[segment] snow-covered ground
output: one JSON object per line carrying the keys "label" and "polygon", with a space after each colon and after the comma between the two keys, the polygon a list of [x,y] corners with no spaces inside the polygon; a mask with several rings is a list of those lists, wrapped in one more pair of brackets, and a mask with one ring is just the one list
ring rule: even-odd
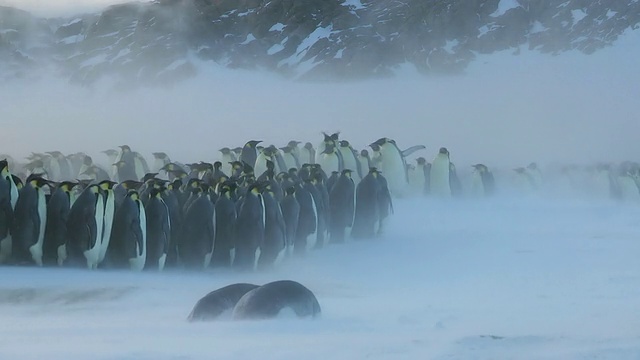
{"label": "snow-covered ground", "polygon": [[[399,359],[640,359],[640,261],[640,205],[605,201],[563,200],[529,197],[505,196],[497,198],[440,202],[427,199],[398,200],[385,236],[378,239],[332,246],[289,261],[270,273],[143,273],[0,267],[0,359]],[[282,319],[259,321],[189,323],[185,320],[195,302],[209,291],[233,282],[265,283],[277,279],[297,279],[316,293],[323,312],[319,320]]]}

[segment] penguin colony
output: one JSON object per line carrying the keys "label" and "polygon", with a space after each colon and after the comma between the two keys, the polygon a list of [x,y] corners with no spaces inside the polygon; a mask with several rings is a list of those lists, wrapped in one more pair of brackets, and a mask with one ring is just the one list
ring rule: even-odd
{"label": "penguin colony", "polygon": [[[65,156],[57,151],[29,155],[27,164],[18,164],[9,155],[0,155],[0,235],[0,264],[160,270],[167,268],[205,269],[212,267],[229,267],[241,270],[268,269],[287,257],[351,239],[373,238],[384,232],[385,222],[393,212],[393,198],[421,195],[443,198],[461,196],[463,185],[447,149],[441,147],[430,164],[422,156],[409,163],[409,155],[426,148],[420,145],[401,150],[392,139],[381,138],[358,152],[336,133],[328,135],[317,145],[291,141],[284,147],[260,146],[261,141],[251,140],[241,147],[220,149],[220,161],[185,164],[174,162],[163,152],[153,153],[154,161],[150,167],[144,157],[126,145],[104,152],[111,166],[105,169],[83,152]],[[618,165],[599,165],[585,172],[570,165],[561,169],[562,179],[570,188],[581,188],[581,179],[590,178],[589,191],[609,197],[640,200],[640,165],[631,162]],[[470,177],[470,194],[481,197],[493,195],[496,187],[493,172],[483,164],[475,164]],[[535,163],[510,171],[515,185],[523,191],[537,191],[543,184],[542,173]]]}

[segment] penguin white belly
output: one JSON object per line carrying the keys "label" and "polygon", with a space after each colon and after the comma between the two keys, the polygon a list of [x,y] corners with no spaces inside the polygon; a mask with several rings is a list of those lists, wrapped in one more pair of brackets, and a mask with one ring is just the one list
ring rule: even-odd
{"label": "penguin white belly", "polygon": [[365,176],[368,174],[370,166],[369,163],[369,159],[365,157],[359,156],[360,168],[361,173],[364,177]]}
{"label": "penguin white belly", "polygon": [[343,160],[343,169],[348,169],[352,171],[351,177],[356,185],[361,181],[358,171],[358,165],[356,161],[355,157],[353,153],[350,149],[346,149],[340,148],[339,150],[342,156]]}
{"label": "penguin white belly", "polygon": [[315,159],[311,154],[311,153],[308,149],[304,148],[303,147],[300,151],[299,161],[301,166],[306,163],[311,164],[315,163]]}
{"label": "penguin white belly", "polygon": [[315,201],[311,195],[312,207],[314,214],[315,227],[315,231],[307,237],[307,245],[306,250],[310,250],[314,248],[317,242],[318,235],[319,231],[318,226],[319,224],[317,210]]}
{"label": "penguin white belly", "polygon": [[146,215],[143,204],[140,200],[135,200],[138,205],[139,213],[139,222],[141,230],[142,236],[142,249],[140,249],[140,245],[136,242],[136,257],[129,259],[130,269],[134,271],[142,271],[144,267],[146,260]]}
{"label": "penguin white belly", "polygon": [[[203,267],[204,265],[204,269],[208,268],[210,265],[213,253],[213,251],[215,244],[215,239],[213,240],[211,244],[211,251],[206,254],[205,255],[204,262]],[[213,230],[214,229],[216,228],[215,215],[215,213],[212,219]]]}
{"label": "penguin white belly", "polygon": [[16,184],[15,183],[11,177],[12,176],[9,176],[9,180],[11,185],[11,206],[14,211],[18,200],[19,195],[19,191]]}
{"label": "penguin white belly", "polygon": [[141,179],[146,175],[143,163],[142,162],[139,157],[135,156],[134,159],[134,167],[137,178],[136,180],[140,180]]}
{"label": "penguin white belly", "polygon": [[622,199],[626,201],[635,202],[640,202],[640,192],[636,183],[631,177],[627,176],[618,176],[618,182],[620,189]]}
{"label": "penguin white belly", "polygon": [[40,219],[40,229],[38,235],[36,244],[29,247],[29,250],[32,257],[37,266],[42,266],[43,246],[43,241],[45,232],[46,220],[46,201],[44,191],[41,189],[37,189],[38,195],[38,212]]}
{"label": "penguin white belly", "polygon": [[419,196],[423,194],[425,185],[424,173],[421,171],[423,170],[416,167],[410,167],[408,171],[409,184],[411,189],[411,193],[416,196]]}
{"label": "penguin white belly", "polygon": [[451,192],[449,179],[450,167],[450,162],[447,156],[439,154],[433,161],[430,173],[430,186],[431,194],[438,197],[451,197]]}
{"label": "penguin white belly", "polygon": [[285,169],[281,169],[282,172],[287,171],[292,168],[297,168],[296,164],[295,159],[291,153],[286,153],[282,151],[281,150],[282,157],[287,168]]}
{"label": "penguin white belly", "polygon": [[485,195],[484,192],[484,186],[483,181],[481,175],[478,171],[474,170],[472,173],[471,186],[471,192],[472,196],[477,197],[481,197]]}
{"label": "penguin white belly", "polygon": [[102,196],[98,196],[98,200],[96,202],[95,216],[96,228],[96,235],[95,242],[92,248],[83,252],[84,255],[87,262],[87,267],[90,269],[96,269],[98,265],[99,261],[99,257],[101,248],[101,235],[103,231],[104,205],[104,201]]}
{"label": "penguin white belly", "polygon": [[101,244],[98,262],[101,263],[104,259],[106,255],[110,241],[110,238],[112,229],[115,207],[115,198],[114,194],[112,190],[108,190],[106,199],[105,206],[103,221],[103,232],[101,238]]}
{"label": "penguin white belly", "polygon": [[49,179],[55,181],[61,181],[62,179],[62,174],[60,166],[57,160],[55,159],[51,159],[47,173],[48,175],[49,173]]}
{"label": "penguin white belly", "polygon": [[[322,153],[325,151],[326,147],[326,145],[324,141],[320,143],[315,147],[315,157],[314,162],[319,164],[321,162],[319,162],[323,155],[326,155]],[[309,153],[309,157],[311,157],[310,152]]]}
{"label": "penguin white belly", "polygon": [[381,147],[380,152],[382,157],[381,166],[382,175],[386,178],[391,195],[398,197],[402,197],[406,195],[408,186],[406,174],[406,165],[399,150],[391,144],[386,144]]}
{"label": "penguin white belly", "polygon": [[255,177],[256,176],[257,177],[261,175],[266,171],[267,171],[267,160],[271,160],[269,158],[262,153],[261,153],[257,156],[255,164],[253,164]]}

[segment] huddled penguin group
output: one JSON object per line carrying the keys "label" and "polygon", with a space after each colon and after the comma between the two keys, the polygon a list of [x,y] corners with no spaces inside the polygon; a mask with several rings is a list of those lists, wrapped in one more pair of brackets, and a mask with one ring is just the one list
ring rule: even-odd
{"label": "huddled penguin group", "polygon": [[150,167],[144,157],[127,145],[102,152],[110,166],[104,166],[85,153],[65,155],[58,151],[31,154],[23,164],[6,155],[0,157],[0,263],[44,266],[68,266],[88,268],[126,268],[137,270],[232,268],[240,270],[270,269],[288,257],[354,239],[372,238],[384,233],[386,221],[393,212],[393,200],[402,197],[428,196],[432,198],[490,197],[503,187],[506,178],[519,193],[535,193],[554,182],[598,196],[618,199],[640,201],[640,167],[639,163],[604,164],[588,167],[564,166],[553,180],[535,163],[497,173],[484,164],[478,163],[459,173],[447,148],[441,147],[430,162],[418,153],[425,150],[425,146],[417,145],[401,150],[393,139],[381,138],[369,144],[368,149],[357,150],[338,133],[324,134],[317,145],[291,140],[284,147],[262,146],[263,141],[251,140],[236,148],[224,147],[219,150],[218,161],[187,163],[174,162],[165,152],[155,152]]}

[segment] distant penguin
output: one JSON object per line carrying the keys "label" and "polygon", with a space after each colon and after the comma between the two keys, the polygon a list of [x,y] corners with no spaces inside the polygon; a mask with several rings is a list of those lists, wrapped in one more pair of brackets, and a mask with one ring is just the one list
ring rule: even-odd
{"label": "distant penguin", "polygon": [[144,207],[137,191],[133,190],[129,190],[125,198],[116,210],[110,244],[107,254],[108,262],[110,266],[118,268],[128,268],[135,271],[142,271],[145,265],[147,248],[146,239],[146,215]]}
{"label": "distant penguin", "polygon": [[355,209],[355,184],[351,177],[352,171],[345,168],[329,193],[330,199],[330,238],[332,243],[340,243],[345,241],[345,233],[347,228],[352,228]]}
{"label": "distant penguin", "polygon": [[415,195],[423,196],[429,193],[430,187],[430,176],[431,164],[427,163],[425,158],[421,157],[416,159],[416,165],[410,169],[408,173],[409,183]]}
{"label": "distant penguin", "polygon": [[451,161],[449,164],[449,173],[450,171],[449,177],[451,193],[452,196],[458,196],[462,195],[462,191],[463,191],[461,182],[457,174],[457,171],[455,166]]}
{"label": "distant penguin", "polygon": [[39,266],[43,266],[43,244],[45,231],[47,210],[46,205],[45,193],[42,187],[48,184],[46,180],[37,175],[31,175],[26,181],[24,187],[20,189],[18,199],[14,211],[14,219],[11,230],[12,238],[12,251],[13,255],[18,262],[32,262]]}
{"label": "distant penguin", "polygon": [[10,232],[14,219],[14,212],[17,202],[19,194],[18,186],[14,178],[9,169],[9,163],[7,159],[0,160],[0,264],[5,263],[11,257],[12,249],[12,236]]}
{"label": "distant penguin", "polygon": [[310,142],[307,142],[300,150],[299,160],[301,165],[305,163],[313,164],[315,163],[316,151],[313,146]]}
{"label": "distant penguin", "polygon": [[315,163],[319,163],[319,159],[322,153],[324,153],[328,145],[332,147],[337,148],[339,137],[339,132],[333,133],[331,136],[323,132],[323,140],[317,146],[315,150]]}
{"label": "distant penguin", "polygon": [[246,143],[242,149],[239,160],[253,167],[255,165],[258,155],[256,146],[263,141],[251,140]]}
{"label": "distant penguin", "polygon": [[[375,165],[386,177],[389,185],[389,189],[392,195],[398,197],[406,196],[409,190],[409,186],[405,156],[401,150],[399,149],[394,140],[386,138],[382,138],[370,145],[378,146],[378,156],[380,160],[380,164]],[[423,148],[425,147],[419,146],[415,148]]]}
{"label": "distant penguin", "polygon": [[232,263],[236,239],[235,235],[236,229],[236,217],[237,219],[236,205],[233,196],[237,186],[233,181],[224,182],[220,187],[220,195],[215,204],[215,216],[216,220],[214,248],[212,258],[212,267],[230,267]]}
{"label": "distant penguin", "polygon": [[110,241],[113,224],[115,213],[115,194],[113,188],[116,183],[109,180],[104,180],[97,184],[100,188],[100,193],[103,198],[104,211],[103,212],[103,221],[102,232],[100,242],[100,250],[98,260],[98,265],[104,261]]}
{"label": "distant penguin", "polygon": [[349,142],[345,140],[338,141],[338,149],[341,155],[343,165],[342,170],[347,169],[351,170],[351,177],[355,184],[359,183],[362,177],[360,171],[360,167],[359,160],[354,153],[354,151]]}
{"label": "distant penguin", "polygon": [[241,202],[236,222],[236,239],[234,267],[241,270],[251,270],[255,269],[259,248],[263,245],[264,239],[265,222],[264,201],[260,189],[260,183],[255,183],[250,185]]}
{"label": "distant penguin", "polygon": [[356,187],[356,194],[354,218],[353,225],[351,233],[351,237],[355,239],[373,238],[376,233],[376,227],[379,221],[379,211],[380,207],[378,203],[379,197],[380,185],[377,178],[378,173],[376,168],[371,168],[369,172]]}
{"label": "distant penguin", "polygon": [[101,243],[103,231],[104,217],[104,199],[102,195],[100,186],[94,184],[87,187],[77,198],[71,207],[69,214],[67,225],[68,235],[67,249],[68,257],[68,264],[76,266],[83,264],[90,269],[96,269],[98,265],[101,248]]}
{"label": "distant penguin", "polygon": [[150,198],[145,206],[146,226],[146,251],[145,269],[162,271],[165,266],[170,241],[171,231],[170,217],[168,208],[162,196],[162,189],[154,188],[150,190]]}
{"label": "distant penguin", "polygon": [[262,244],[260,248],[260,256],[258,259],[258,267],[262,269],[267,269],[281,261],[284,257],[284,253],[286,248],[286,226],[280,205],[269,185],[266,185],[266,189],[262,192],[262,197],[264,208],[264,217],[265,221],[264,230],[264,236]]}
{"label": "distant penguin", "polygon": [[529,175],[532,180],[534,188],[536,191],[541,189],[543,185],[543,181],[542,174],[537,164],[538,163],[533,162],[526,166],[526,171]]}
{"label": "distant penguin", "polygon": [[195,199],[189,204],[184,213],[183,230],[179,250],[180,259],[185,267],[196,270],[202,270],[208,268],[210,264],[213,252],[215,235],[215,210],[214,205],[211,201],[207,191],[199,188],[194,193]]}
{"label": "distant penguin", "polygon": [[361,150],[358,156],[358,161],[360,165],[360,170],[361,178],[367,175],[371,167],[374,167],[371,163],[369,152],[365,149],[364,149],[362,150]]}
{"label": "distant penguin", "polygon": [[450,181],[450,157],[449,152],[446,148],[442,147],[432,162],[430,174],[430,194],[436,197],[447,198],[452,196]]}
{"label": "distant penguin", "polygon": [[56,169],[56,176],[51,178],[50,180],[59,181],[70,179],[76,175],[72,171],[72,165],[68,159],[59,151],[52,151],[47,153],[47,154],[51,155],[50,167]]}
{"label": "distant penguin", "polygon": [[378,172],[377,174],[378,186],[379,186],[377,194],[378,198],[377,200],[378,210],[378,220],[376,230],[375,228],[376,235],[382,235],[384,232],[386,223],[386,219],[393,213],[393,207],[392,198],[390,192],[388,188],[388,184],[386,178],[382,174]]}
{"label": "distant penguin", "polygon": [[282,157],[286,167],[286,169],[282,169],[283,172],[291,168],[299,169],[301,167],[301,163],[299,157],[300,151],[298,147],[299,141],[290,141],[287,146],[280,148],[282,155]]}
{"label": "distant penguin", "polygon": [[530,194],[536,191],[537,187],[536,182],[532,175],[523,167],[513,169],[514,175],[513,179],[516,190],[522,193]]}
{"label": "distant penguin", "polygon": [[630,162],[623,162],[617,167],[615,181],[619,190],[620,198],[621,200],[633,202],[640,202],[640,192],[636,182],[637,172],[637,165]]}
{"label": "distant penguin", "polygon": [[217,319],[228,312],[230,316],[233,309],[239,300],[248,292],[258,287],[258,285],[256,285],[245,283],[236,283],[220,288],[209,293],[199,300],[195,305],[187,319],[191,322],[198,321],[209,321]]}
{"label": "distant penguin", "polygon": [[69,214],[72,205],[75,200],[75,195],[72,189],[78,184],[73,182],[64,181],[58,185],[52,194],[47,206],[47,219],[43,249],[43,254],[44,262],[50,264],[63,265],[67,258],[67,251],[68,231],[67,226]]}
{"label": "distant penguin", "polygon": [[472,175],[472,193],[478,196],[484,197],[493,195],[495,188],[495,180],[493,175],[486,165],[482,164],[477,164],[473,165],[474,169]]}
{"label": "distant penguin", "polygon": [[330,173],[334,171],[340,172],[344,169],[344,165],[342,155],[337,147],[334,143],[329,140],[325,140],[325,142],[323,150],[317,153],[316,156],[315,163],[320,165],[324,171]]}
{"label": "distant penguin", "polygon": [[286,243],[286,254],[290,256],[293,252],[294,242],[296,238],[296,230],[297,230],[300,212],[300,206],[295,194],[296,188],[294,184],[290,184],[290,186],[286,187],[284,197],[280,205],[285,223]]}
{"label": "distant penguin", "polygon": [[269,319],[278,317],[282,311],[292,311],[299,318],[314,318],[320,315],[321,309],[317,299],[311,290],[297,282],[289,280],[282,280],[269,283],[251,290],[241,297],[233,309],[232,318],[235,320],[254,320]]}

